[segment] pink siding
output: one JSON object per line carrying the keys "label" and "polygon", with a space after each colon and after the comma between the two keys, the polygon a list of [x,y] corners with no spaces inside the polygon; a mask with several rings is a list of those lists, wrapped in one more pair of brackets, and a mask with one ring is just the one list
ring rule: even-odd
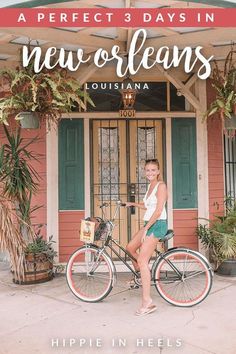
{"label": "pink siding", "polygon": [[[36,195],[32,199],[32,206],[42,206],[32,214],[32,223],[35,225],[43,224],[42,233],[45,238],[46,236],[46,225],[47,209],[46,202],[47,204],[46,183],[46,131],[45,124],[43,124],[40,129],[34,130],[36,129],[21,129],[22,137],[26,139],[25,142],[31,139],[36,136],[40,139],[35,143],[30,146],[30,150],[39,154],[38,161],[31,161],[31,164],[39,174],[40,178],[39,183],[39,189]],[[0,126],[0,143],[4,142],[6,141],[5,134],[1,125]],[[15,124],[15,122],[12,123]]]}
{"label": "pink siding", "polygon": [[60,253],[59,262],[66,262],[71,254],[76,250],[76,248],[82,245],[82,243],[79,239],[80,220],[84,218],[84,211],[59,211],[59,255]]}
{"label": "pink siding", "polygon": [[[214,215],[221,215],[224,211],[224,171],[223,148],[222,127],[222,123],[220,119],[216,114],[212,117],[208,118],[208,162],[209,184],[209,211],[210,219],[214,219]],[[215,96],[214,91],[209,80],[208,79],[207,86],[207,98],[208,108]]]}
{"label": "pink siding", "polygon": [[173,223],[175,236],[174,237],[174,245],[175,247],[182,246],[190,248],[196,250],[198,250],[198,239],[196,235],[197,219],[198,215],[198,211],[196,210],[174,210],[173,213]]}

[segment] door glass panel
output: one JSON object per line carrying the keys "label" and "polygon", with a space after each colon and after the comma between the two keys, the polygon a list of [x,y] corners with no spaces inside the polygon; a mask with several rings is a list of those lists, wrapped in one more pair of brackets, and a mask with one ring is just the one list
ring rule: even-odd
{"label": "door glass panel", "polygon": [[[92,153],[93,168],[92,169],[93,175],[92,179],[93,181],[91,197],[92,207],[91,213],[95,216],[102,217],[102,212],[100,206],[103,202],[109,202],[109,208],[106,208],[106,218],[112,218],[116,207],[116,201],[119,200],[127,201],[127,184],[126,151],[126,122],[121,120],[93,120],[92,125],[92,144],[93,148]],[[125,246],[127,243],[127,209],[123,207],[117,216],[116,222],[117,226],[115,227],[113,236],[121,245]]]}
{"label": "door glass panel", "polygon": [[100,189],[100,200],[119,200],[119,159],[118,136],[118,128],[99,128],[98,133],[98,144],[99,158],[98,162],[99,164],[98,169]]}
{"label": "door glass panel", "polygon": [[[129,193],[128,198],[132,201],[138,202],[138,203],[142,202],[148,186],[148,181],[146,180],[144,172],[145,160],[156,158],[159,160],[161,173],[163,172],[163,158],[162,125],[162,120],[155,120],[147,119],[145,120],[133,120],[129,122],[130,140],[130,151],[129,178],[128,185],[131,186],[136,185],[135,194]],[[137,208],[128,214],[128,222],[130,225],[131,232],[129,237],[140,229],[143,224],[143,218],[145,211],[144,209]]]}
{"label": "door glass panel", "polygon": [[155,147],[156,137],[156,132],[154,127],[138,127],[137,146],[137,170],[136,175],[137,173],[136,179],[138,183],[139,187],[139,194],[143,196],[145,195],[147,186],[147,181],[145,177],[144,172],[145,160],[154,158],[156,155]]}

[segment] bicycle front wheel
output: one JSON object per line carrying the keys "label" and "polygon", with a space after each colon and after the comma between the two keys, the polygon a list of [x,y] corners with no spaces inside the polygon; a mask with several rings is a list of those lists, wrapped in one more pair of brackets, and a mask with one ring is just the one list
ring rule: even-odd
{"label": "bicycle front wheel", "polygon": [[115,271],[114,266],[109,256],[105,253],[100,251],[101,249],[92,245],[87,245],[76,250],[71,256],[68,262],[66,270],[66,277],[68,285],[70,289],[76,297],[85,302],[98,302],[105,298],[110,292],[112,290],[115,278]]}
{"label": "bicycle front wheel", "polygon": [[168,252],[158,261],[154,269],[154,278],[155,286],[160,296],[168,302],[176,306],[185,307],[190,307],[198,304],[206,298],[210,291],[212,284],[212,274],[211,267],[205,259],[197,252],[187,249],[176,249]]}

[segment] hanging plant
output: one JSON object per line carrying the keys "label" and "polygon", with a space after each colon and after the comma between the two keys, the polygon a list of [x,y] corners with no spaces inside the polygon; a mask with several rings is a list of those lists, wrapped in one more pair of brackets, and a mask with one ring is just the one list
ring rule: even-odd
{"label": "hanging plant", "polygon": [[5,96],[0,99],[0,123],[8,124],[9,119],[13,116],[18,120],[22,119],[22,112],[32,112],[36,113],[40,120],[46,120],[50,129],[52,125],[57,124],[63,113],[69,113],[81,109],[86,110],[86,103],[94,105],[88,94],[82,90],[78,81],[73,77],[69,75],[65,69],[55,69],[51,71],[45,70],[39,73],[34,73],[32,64],[26,68],[6,69],[0,71],[0,80],[6,88]]}
{"label": "hanging plant", "polygon": [[216,61],[214,61],[214,66],[212,78],[212,85],[216,92],[216,98],[211,104],[205,115],[205,117],[211,116],[217,112],[224,124],[224,132],[229,135],[235,135],[236,127],[236,63],[235,58],[236,50],[232,47],[226,58],[224,68],[223,70],[220,69]]}

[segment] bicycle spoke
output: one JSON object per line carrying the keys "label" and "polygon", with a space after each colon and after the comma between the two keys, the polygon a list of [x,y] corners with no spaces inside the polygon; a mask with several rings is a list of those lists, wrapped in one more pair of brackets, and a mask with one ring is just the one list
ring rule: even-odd
{"label": "bicycle spoke", "polygon": [[75,295],[82,300],[90,302],[99,301],[104,297],[108,295],[112,288],[113,278],[113,273],[110,265],[108,261],[108,256],[104,255],[101,251],[94,247],[86,248],[88,247],[83,247],[77,250],[72,256],[68,263],[67,270],[67,278],[68,284],[70,288]]}
{"label": "bicycle spoke", "polygon": [[[205,261],[195,252],[187,250],[176,250],[169,253],[168,258],[160,260],[156,267],[155,274],[155,286],[162,297],[169,302],[179,306],[191,306],[203,300],[207,295],[211,287],[212,277],[209,267]],[[182,275],[181,280],[178,274]]]}
{"label": "bicycle spoke", "polygon": [[186,275],[186,279],[189,279],[197,276],[201,274],[204,274],[205,272],[205,270],[201,270],[203,271],[194,271],[196,272],[191,274],[187,276]]}

